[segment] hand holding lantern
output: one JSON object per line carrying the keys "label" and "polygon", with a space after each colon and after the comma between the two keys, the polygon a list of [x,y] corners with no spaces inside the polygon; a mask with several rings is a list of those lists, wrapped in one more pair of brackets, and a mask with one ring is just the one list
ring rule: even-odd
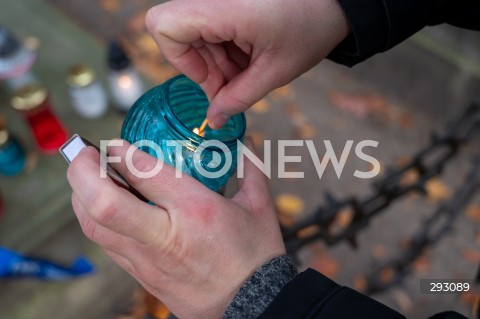
{"label": "hand holding lantern", "polygon": [[[205,119],[209,103],[207,98],[200,86],[183,75],[179,75],[144,94],[135,104],[126,116],[122,129],[122,138],[132,143],[145,140],[150,141],[158,145],[163,156],[163,161],[200,181],[212,190],[217,191],[225,185],[236,169],[238,140],[243,141],[246,127],[246,120],[244,114],[240,114],[231,118],[222,129],[214,130],[207,126]],[[153,156],[159,156],[158,151],[146,145],[139,148]]]}
{"label": "hand holding lantern", "polygon": [[[180,179],[176,178],[176,169],[166,164],[160,173],[149,179],[141,179],[132,174],[127,167],[126,159],[129,146],[126,142],[123,147],[109,147],[109,155],[121,157],[121,164],[114,164],[115,169],[125,177],[129,183],[157,206],[144,203],[109,179],[101,179],[98,174],[100,161],[98,152],[91,147],[82,151],[69,167],[68,178],[73,190],[72,203],[79,222],[86,236],[103,247],[108,255],[133,276],[153,295],[164,302],[169,309],[180,318],[190,319],[207,318],[220,318],[239,288],[254,271],[269,259],[284,254],[285,250],[277,221],[273,202],[269,195],[267,180],[261,171],[249,161],[245,161],[245,178],[239,181],[239,192],[230,200],[210,190],[186,174]],[[157,165],[157,159],[137,150],[133,154],[133,164],[139,171],[148,172]],[[252,143],[247,141],[247,146],[252,150]]]}
{"label": "hand holding lantern", "polygon": [[178,70],[202,86],[212,103],[207,116],[211,127],[217,129],[224,125],[231,116],[244,111],[272,90],[288,83],[317,64],[350,33],[349,24],[337,0],[300,0],[302,1],[278,0],[274,5],[267,1],[243,1],[235,2],[216,0],[176,0],[159,4],[148,12],[146,20],[148,28],[166,59]]}

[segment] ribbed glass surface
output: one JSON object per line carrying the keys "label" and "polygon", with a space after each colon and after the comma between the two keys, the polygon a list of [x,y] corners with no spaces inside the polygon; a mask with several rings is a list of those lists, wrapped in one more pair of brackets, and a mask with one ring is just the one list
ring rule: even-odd
{"label": "ribbed glass surface", "polygon": [[[165,163],[178,168],[177,161],[181,166],[181,171],[193,177],[212,190],[216,191],[226,184],[228,180],[235,171],[237,162],[237,140],[243,140],[246,126],[245,116],[242,114],[232,117],[228,123],[220,130],[212,130],[207,127],[204,138],[192,132],[194,128],[199,128],[204,121],[209,103],[207,98],[202,89],[195,83],[183,75],[179,75],[154,88],[146,93],[136,102],[127,115],[123,125],[121,137],[131,143],[144,140],[151,141],[159,146],[163,154]],[[210,173],[219,172],[225,167],[226,161],[225,153],[216,146],[210,146],[206,148],[199,147],[206,141],[221,141],[232,158],[232,165],[227,166],[225,173],[218,177],[212,178],[201,172],[194,164],[194,154],[199,153],[197,165]],[[143,145],[139,148],[153,156],[157,157],[157,153],[153,148]],[[181,146],[181,158],[176,158],[176,144]]]}
{"label": "ribbed glass surface", "polygon": [[15,138],[11,137],[4,145],[0,147],[0,174],[8,176],[12,176],[18,174],[22,172],[25,166],[26,162],[26,156],[23,150],[18,142]]}

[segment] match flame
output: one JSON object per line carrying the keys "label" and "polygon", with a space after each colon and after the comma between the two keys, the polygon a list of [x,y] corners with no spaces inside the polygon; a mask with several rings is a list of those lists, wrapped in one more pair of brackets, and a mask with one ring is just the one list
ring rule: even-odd
{"label": "match flame", "polygon": [[194,133],[202,137],[206,136],[205,135],[205,129],[208,123],[207,119],[205,119],[202,124],[200,128],[195,128],[193,129],[193,133]]}

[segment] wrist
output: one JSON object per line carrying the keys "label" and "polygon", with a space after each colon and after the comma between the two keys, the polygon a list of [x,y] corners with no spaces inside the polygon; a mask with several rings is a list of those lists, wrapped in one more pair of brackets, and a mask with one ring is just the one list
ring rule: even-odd
{"label": "wrist", "polygon": [[225,312],[223,319],[255,319],[266,309],[275,298],[282,288],[289,282],[294,279],[298,272],[292,260],[287,256],[281,256],[272,259],[255,271],[239,290],[233,299],[231,303]]}

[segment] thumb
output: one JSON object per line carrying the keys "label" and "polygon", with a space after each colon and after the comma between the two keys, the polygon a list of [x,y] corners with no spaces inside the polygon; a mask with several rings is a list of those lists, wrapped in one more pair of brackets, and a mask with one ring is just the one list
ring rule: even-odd
{"label": "thumb", "polygon": [[271,200],[269,192],[267,177],[258,166],[263,165],[256,152],[251,138],[247,136],[244,146],[244,154],[254,155],[258,160],[253,160],[257,163],[254,163],[245,155],[239,160],[243,162],[243,176],[238,176],[242,173],[237,171],[237,182],[239,190],[234,198],[241,202],[249,206],[249,209],[254,211],[259,208],[266,207],[269,205]]}
{"label": "thumb", "polygon": [[213,129],[219,129],[229,120],[231,116],[238,114],[245,111],[275,88],[280,86],[276,70],[270,66],[274,65],[266,54],[260,56],[254,62],[225,85],[219,91],[213,98],[210,104],[207,115],[209,123]]}

